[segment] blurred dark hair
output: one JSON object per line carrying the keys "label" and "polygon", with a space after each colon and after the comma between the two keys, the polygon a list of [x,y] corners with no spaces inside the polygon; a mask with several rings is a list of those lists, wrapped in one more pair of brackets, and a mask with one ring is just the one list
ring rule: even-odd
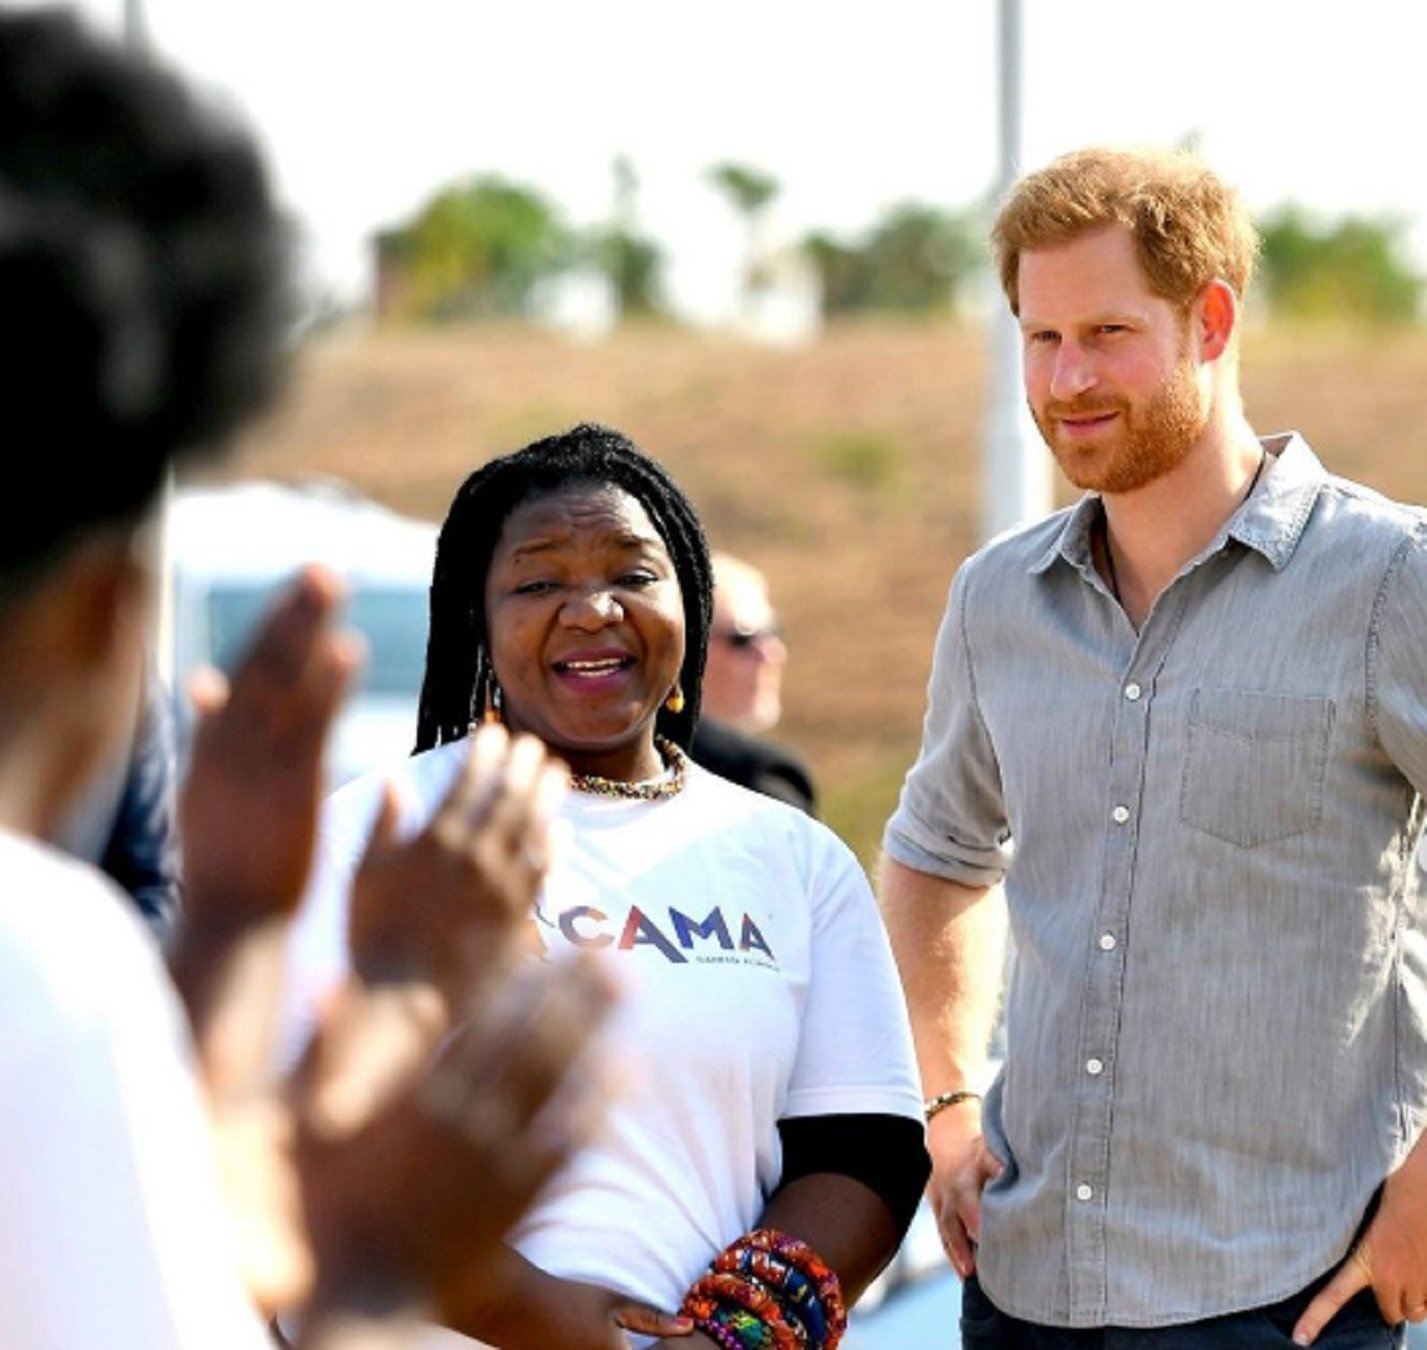
{"label": "blurred dark hair", "polygon": [[289,322],[286,229],[275,212],[263,166],[250,139],[153,62],[89,34],[71,15],[57,11],[0,14],[0,421],[14,476],[0,508],[0,601],[12,596],[88,530],[141,519],[176,459],[215,450],[274,393],[284,367]]}
{"label": "blurred dark hair", "polygon": [[594,424],[584,424],[485,463],[468,477],[457,492],[440,533],[430,596],[430,627],[415,750],[419,752],[462,737],[484,713],[494,677],[487,642],[484,597],[490,563],[505,522],[513,510],[527,501],[582,485],[618,487],[640,503],[669,551],[681,590],[685,620],[685,656],[679,679],[686,705],[678,714],[661,707],[655,729],[687,749],[697,720],[712,607],[712,574],[706,537],[693,506],[663,468],[617,431]]}

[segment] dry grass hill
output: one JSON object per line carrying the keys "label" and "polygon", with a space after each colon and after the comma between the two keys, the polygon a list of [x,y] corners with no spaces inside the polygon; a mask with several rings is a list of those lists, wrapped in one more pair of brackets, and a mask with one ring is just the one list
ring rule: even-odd
{"label": "dry grass hill", "polygon": [[[225,476],[339,476],[400,510],[439,519],[462,476],[483,459],[583,419],[613,423],[666,463],[698,504],[715,543],[758,561],[772,577],[792,653],[782,737],[808,755],[825,796],[825,816],[868,859],[916,747],[931,643],[952,572],[977,541],[979,439],[986,365],[981,334],[973,328],[879,324],[843,328],[806,347],[779,351],[661,328],[633,329],[596,344],[519,328],[330,336],[305,348],[287,405],[247,441]],[[1244,365],[1249,415],[1260,430],[1301,429],[1332,469],[1409,501],[1427,502],[1427,433],[1417,420],[1427,406],[1427,332],[1261,331],[1248,335]]]}

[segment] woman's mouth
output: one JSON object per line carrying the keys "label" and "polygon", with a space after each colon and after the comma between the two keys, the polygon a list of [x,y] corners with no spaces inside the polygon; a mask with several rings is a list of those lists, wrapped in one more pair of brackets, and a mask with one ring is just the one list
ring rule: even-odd
{"label": "woman's mouth", "polygon": [[637,664],[633,656],[622,652],[601,655],[573,656],[552,662],[554,672],[567,686],[590,692],[600,692],[622,681],[625,674]]}

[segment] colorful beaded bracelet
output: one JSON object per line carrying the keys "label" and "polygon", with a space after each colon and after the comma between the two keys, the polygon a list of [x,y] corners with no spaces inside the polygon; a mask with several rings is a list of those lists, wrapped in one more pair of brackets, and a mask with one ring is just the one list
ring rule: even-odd
{"label": "colorful beaded bracelet", "polygon": [[733,1245],[745,1245],[773,1252],[814,1282],[828,1328],[822,1350],[833,1350],[845,1332],[847,1315],[837,1275],[807,1243],[776,1230],[763,1228],[754,1230]]}
{"label": "colorful beaded bracelet", "polygon": [[769,1350],[777,1344],[777,1338],[772,1328],[758,1316],[744,1308],[722,1306],[712,1319],[731,1332],[743,1350]]}
{"label": "colorful beaded bracelet", "polygon": [[801,1325],[788,1316],[773,1291],[755,1279],[714,1270],[700,1278],[690,1289],[681,1311],[694,1319],[717,1316],[723,1308],[742,1309],[753,1315],[766,1328],[771,1339],[754,1341],[745,1336],[739,1339],[752,1350],[760,1344],[770,1345],[775,1350],[803,1350],[809,1343]]}
{"label": "colorful beaded bracelet", "polygon": [[714,1270],[751,1275],[770,1287],[784,1305],[802,1324],[812,1344],[822,1346],[827,1336],[826,1316],[814,1285],[808,1276],[770,1250],[735,1244],[724,1251],[715,1259]]}
{"label": "colorful beaded bracelet", "polygon": [[742,1344],[731,1330],[711,1318],[702,1318],[695,1321],[696,1328],[707,1335],[725,1350],[744,1350]]}
{"label": "colorful beaded bracelet", "polygon": [[700,1325],[718,1326],[720,1334],[709,1333],[727,1350],[730,1335],[738,1350],[835,1350],[846,1331],[847,1315],[838,1276],[807,1243],[772,1228],[758,1228],[738,1239],[716,1257],[709,1270],[688,1291],[680,1311]]}

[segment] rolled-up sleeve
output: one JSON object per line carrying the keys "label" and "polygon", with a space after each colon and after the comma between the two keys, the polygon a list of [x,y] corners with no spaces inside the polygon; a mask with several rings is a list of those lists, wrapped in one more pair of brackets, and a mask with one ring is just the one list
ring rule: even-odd
{"label": "rolled-up sleeve", "polygon": [[884,850],[893,860],[918,871],[972,886],[990,886],[1000,881],[1010,860],[1010,837],[997,758],[977,700],[974,662],[967,638],[967,616],[975,590],[975,558],[959,569],[936,641],[920,755],[904,782],[898,806],[884,832]]}

